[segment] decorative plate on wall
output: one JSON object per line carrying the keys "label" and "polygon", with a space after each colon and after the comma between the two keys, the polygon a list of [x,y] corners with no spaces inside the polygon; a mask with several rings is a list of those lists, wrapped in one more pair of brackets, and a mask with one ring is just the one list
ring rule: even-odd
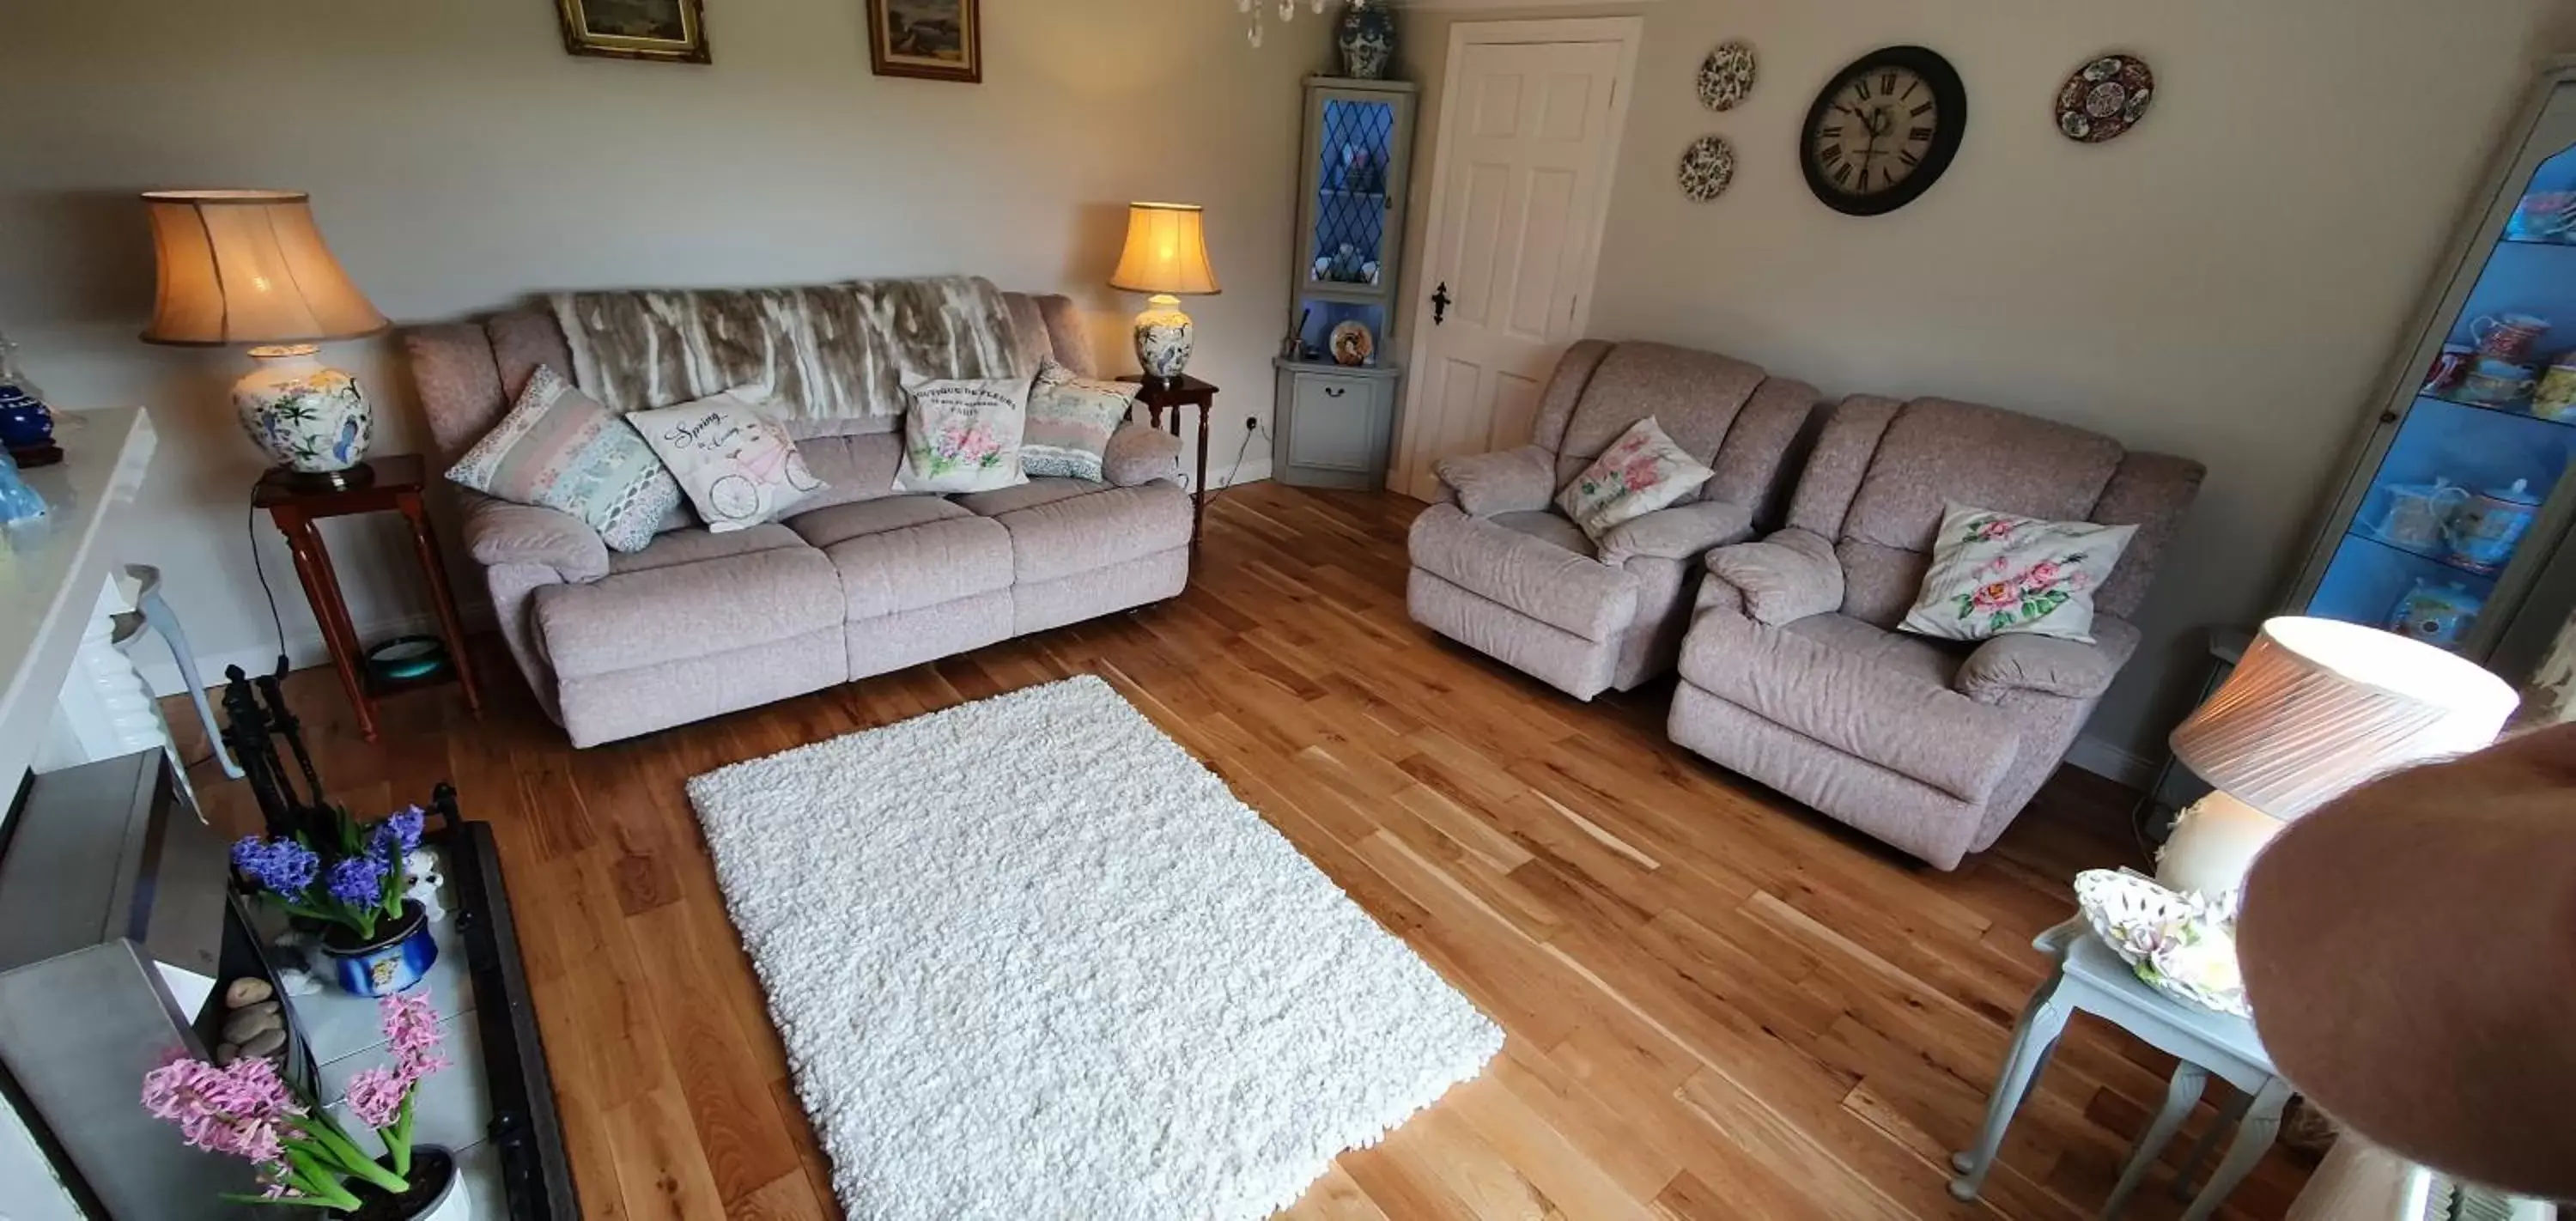
{"label": "decorative plate on wall", "polygon": [[1699,202],[1713,200],[1729,187],[1735,166],[1735,158],[1732,148],[1722,137],[1711,135],[1698,138],[1689,145],[1678,164],[1678,183],[1685,198]]}
{"label": "decorative plate on wall", "polygon": [[2142,117],[2152,100],[2153,74],[2143,60],[2124,54],[2109,54],[2090,61],[2069,77],[2056,97],[2056,117],[2061,133],[2080,142],[2097,143],[2112,139],[2133,127]]}
{"label": "decorative plate on wall", "polygon": [[1729,41],[1712,50],[1700,66],[1696,82],[1698,95],[1704,106],[1713,111],[1725,111],[1741,103],[1749,92],[1755,73],[1755,61],[1750,45],[1740,41]]}

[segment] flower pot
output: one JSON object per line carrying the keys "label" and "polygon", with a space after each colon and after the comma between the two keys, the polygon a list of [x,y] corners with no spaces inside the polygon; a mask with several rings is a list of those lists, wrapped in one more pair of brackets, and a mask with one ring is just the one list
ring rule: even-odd
{"label": "flower pot", "polygon": [[343,990],[358,996],[379,997],[400,992],[417,983],[436,959],[437,952],[424,908],[417,901],[405,900],[399,917],[378,922],[376,936],[362,942],[348,929],[334,925],[321,937],[317,950],[333,978]]}
{"label": "flower pot", "polygon": [[[361,1181],[351,1185],[361,1202],[359,1209],[341,1215],[349,1221],[463,1221],[471,1207],[471,1195],[456,1190],[459,1174],[454,1156],[443,1146],[416,1143],[412,1149],[411,1172],[405,1177],[411,1187],[397,1195]],[[390,1161],[380,1157],[379,1163],[390,1167]]]}

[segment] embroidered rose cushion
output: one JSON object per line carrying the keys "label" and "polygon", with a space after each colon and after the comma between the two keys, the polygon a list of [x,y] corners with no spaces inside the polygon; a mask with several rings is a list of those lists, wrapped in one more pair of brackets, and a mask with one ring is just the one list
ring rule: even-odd
{"label": "embroidered rose cushion", "polygon": [[1067,477],[1097,482],[1103,478],[1103,458],[1110,438],[1124,420],[1142,387],[1136,384],[1085,379],[1050,358],[1043,361],[1030,394],[1021,454],[1023,470],[1029,477]]}
{"label": "embroidered rose cushion", "polygon": [[894,488],[906,492],[964,493],[993,490],[1027,483],[1020,457],[1030,383],[1026,378],[972,379],[928,379],[907,375],[902,382],[909,401],[904,422],[904,448]]}
{"label": "embroidered rose cushion", "polygon": [[2017,631],[2090,643],[2094,593],[2108,577],[2137,528],[2132,525],[2054,522],[1947,503],[1922,591],[1900,626],[1902,630],[1949,639],[1981,639]]}
{"label": "embroidered rose cushion", "polygon": [[651,542],[658,526],[680,503],[682,489],[635,429],[547,367],[537,368],[508,414],[446,473],[451,481],[505,501],[560,510],[597,529],[607,546],[621,552],[640,551]]}
{"label": "embroidered rose cushion", "polygon": [[1636,423],[1560,491],[1555,502],[1596,543],[1613,526],[1673,504],[1711,478],[1714,473],[1673,442],[1651,416]]}
{"label": "embroidered rose cushion", "polygon": [[729,532],[776,519],[825,484],[812,475],[783,429],[763,416],[753,404],[766,402],[766,394],[755,386],[746,386],[677,406],[631,412],[625,417],[667,467],[711,532]]}

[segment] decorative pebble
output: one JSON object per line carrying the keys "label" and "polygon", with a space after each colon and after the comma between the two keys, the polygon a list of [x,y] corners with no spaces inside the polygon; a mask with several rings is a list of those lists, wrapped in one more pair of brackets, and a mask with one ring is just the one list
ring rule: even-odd
{"label": "decorative pebble", "polygon": [[242,1043],[238,1051],[241,1056],[265,1057],[277,1053],[285,1047],[287,1035],[283,1027],[274,1027],[263,1031]]}
{"label": "decorative pebble", "polygon": [[246,976],[233,980],[226,988],[224,999],[227,1009],[238,1009],[270,999],[274,993],[272,985],[267,981],[255,976]]}
{"label": "decorative pebble", "polygon": [[223,1024],[222,1035],[227,1042],[246,1043],[262,1032],[282,1028],[284,1019],[272,1004],[270,1009],[246,1009],[235,1013]]}
{"label": "decorative pebble", "polygon": [[218,1045],[213,1054],[213,1063],[219,1067],[227,1066],[239,1057],[240,1049],[235,1043],[226,1042]]}

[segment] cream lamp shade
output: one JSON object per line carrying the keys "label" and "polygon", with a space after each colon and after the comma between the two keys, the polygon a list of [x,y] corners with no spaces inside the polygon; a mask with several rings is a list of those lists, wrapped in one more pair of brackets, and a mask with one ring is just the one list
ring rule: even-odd
{"label": "cream lamp shade", "polygon": [[1140,368],[1150,381],[1167,385],[1178,382],[1194,349],[1193,322],[1179,307],[1177,294],[1210,295],[1220,291],[1207,255],[1200,206],[1189,204],[1138,202],[1130,204],[1128,231],[1121,257],[1109,281],[1114,288],[1151,294],[1146,308],[1134,318],[1134,342]]}
{"label": "cream lamp shade", "polygon": [[1190,204],[1139,202],[1129,204],[1128,228],[1123,252],[1109,282],[1113,288],[1150,294],[1211,295],[1221,292],[1211,266],[1204,239],[1201,207]]}
{"label": "cream lamp shade", "polygon": [[2236,888],[2256,855],[2283,825],[2369,779],[2407,766],[2473,752],[2493,742],[2519,701],[2510,685],[2473,663],[2418,640],[2359,625],[2304,616],[2269,619],[2221,689],[2171,734],[2174,757],[2218,791],[2187,810],[2159,859],[2158,879],[2173,888],[2217,895]]}
{"label": "cream lamp shade", "polygon": [[359,337],[381,331],[390,324],[349,279],[329,250],[313,220],[305,192],[259,190],[148,191],[144,195],[157,255],[157,286],[153,317],[141,337],[151,343],[203,346],[299,344]]}

